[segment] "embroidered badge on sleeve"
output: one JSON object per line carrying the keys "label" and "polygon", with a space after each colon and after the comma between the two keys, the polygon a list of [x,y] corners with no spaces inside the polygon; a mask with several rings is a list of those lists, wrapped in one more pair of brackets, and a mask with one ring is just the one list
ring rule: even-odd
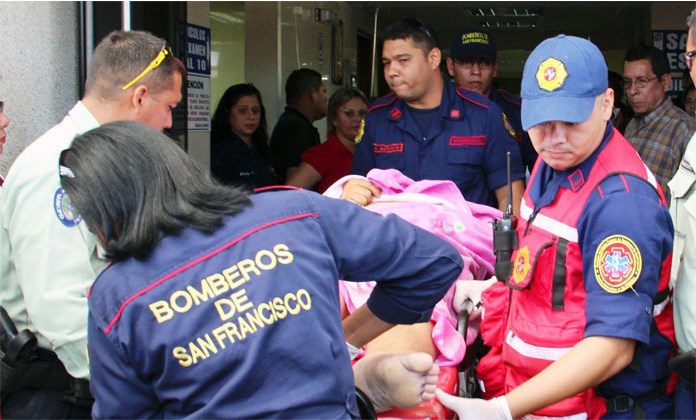
{"label": "embroidered badge on sleeve", "polygon": [[637,281],[640,276],[642,268],[642,259],[640,251],[635,243],[629,238],[623,235],[612,235],[604,239],[599,245],[595,253],[594,262],[594,270],[596,279],[601,288],[610,293],[616,294],[624,292],[633,286]]}

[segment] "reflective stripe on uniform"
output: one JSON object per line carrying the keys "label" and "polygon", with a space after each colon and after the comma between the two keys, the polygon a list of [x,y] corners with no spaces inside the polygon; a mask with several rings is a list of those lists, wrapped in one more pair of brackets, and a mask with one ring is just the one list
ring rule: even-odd
{"label": "reflective stripe on uniform", "polygon": [[529,415],[523,416],[522,420],[588,420],[588,413],[580,413],[578,414],[568,416],[556,417]]}
{"label": "reflective stripe on uniform", "polygon": [[521,355],[532,358],[544,360],[554,361],[559,359],[569,351],[573,347],[557,348],[537,346],[527,343],[524,341],[512,331],[509,330],[506,339],[506,343]]}
{"label": "reflective stripe on uniform", "polygon": [[[577,229],[542,214],[537,214],[533,221],[534,226],[538,227],[545,230],[550,233],[572,242],[578,243],[578,236]],[[527,205],[524,199],[522,199],[520,213],[523,219],[528,221],[532,214],[532,208]]]}

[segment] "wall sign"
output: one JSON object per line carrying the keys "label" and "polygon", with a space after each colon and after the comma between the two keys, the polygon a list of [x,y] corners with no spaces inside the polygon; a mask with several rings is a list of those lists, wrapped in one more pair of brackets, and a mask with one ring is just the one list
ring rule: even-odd
{"label": "wall sign", "polygon": [[211,33],[210,28],[206,28],[198,25],[187,23],[187,51],[186,58],[187,80],[188,112],[188,129],[193,130],[210,131],[210,110],[211,106],[210,93],[210,53]]}
{"label": "wall sign", "polygon": [[683,72],[686,68],[686,65],[680,54],[686,50],[686,44],[688,31],[684,30],[653,30],[653,45],[664,52],[667,56],[672,76],[672,84],[668,93],[672,97],[679,96],[683,89],[683,82],[682,78]]}

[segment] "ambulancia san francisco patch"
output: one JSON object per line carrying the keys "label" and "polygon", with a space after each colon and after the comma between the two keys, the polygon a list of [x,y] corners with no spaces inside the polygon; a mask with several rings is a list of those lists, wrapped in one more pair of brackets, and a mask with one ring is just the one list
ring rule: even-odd
{"label": "ambulancia san francisco patch", "polygon": [[536,78],[538,82],[539,87],[550,92],[563,86],[565,80],[568,74],[565,68],[564,63],[554,58],[548,58],[541,63],[536,74]]}
{"label": "ambulancia san francisco patch", "polygon": [[519,284],[524,281],[531,266],[529,248],[525,246],[519,250],[513,264],[512,276],[515,283]]}
{"label": "ambulancia san francisco patch", "polygon": [[72,205],[68,196],[63,188],[58,188],[55,193],[54,198],[54,209],[57,216],[61,223],[68,227],[72,227],[81,222],[81,215],[77,214],[74,207]]}
{"label": "ambulancia san francisco patch", "polygon": [[594,270],[596,279],[601,288],[610,293],[621,293],[632,287],[637,281],[640,276],[642,268],[642,259],[640,251],[635,243],[628,237],[621,235],[613,235],[604,239],[599,245],[596,251],[594,259]]}

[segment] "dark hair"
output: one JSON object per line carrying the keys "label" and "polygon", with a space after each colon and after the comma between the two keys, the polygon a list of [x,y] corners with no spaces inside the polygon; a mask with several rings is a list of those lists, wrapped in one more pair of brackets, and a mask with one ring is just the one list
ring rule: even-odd
{"label": "dark hair", "polygon": [[288,77],[285,84],[286,102],[287,105],[296,105],[307,92],[319,90],[323,83],[321,74],[313,69],[305,68],[301,68],[293,71]]}
{"label": "dark hair", "polygon": [[608,84],[610,88],[612,88],[615,93],[615,102],[621,102],[624,96],[623,77],[622,75],[614,71],[608,70]]}
{"label": "dark hair", "polygon": [[[165,40],[144,31],[117,31],[110,32],[96,47],[91,59],[85,85],[87,93],[95,93],[103,99],[112,100],[119,97],[122,92],[121,88],[142,72],[167,44]],[[167,54],[161,64],[142,78],[139,84],[145,84],[154,92],[169,89],[172,84],[172,75],[177,71],[183,76],[186,70],[180,60],[171,54]]]}
{"label": "dark hair", "polygon": [[76,210],[80,214],[90,230],[98,235],[110,259],[117,261],[131,257],[142,259],[149,255],[164,235],[175,234],[187,226],[207,233],[222,225],[224,215],[235,215],[251,202],[246,193],[240,188],[219,185],[210,175],[209,171],[190,157],[168,137],[141,123],[130,121],[121,121],[107,124],[76,137],[71,146],[60,154],[60,176],[62,185]]}
{"label": "dark hair", "polygon": [[424,51],[426,55],[434,48],[439,47],[439,42],[433,27],[417,18],[404,18],[391,24],[384,31],[383,36],[383,40],[412,39],[415,44]]}
{"label": "dark hair", "polygon": [[646,59],[650,61],[653,73],[658,77],[661,77],[670,72],[669,62],[665,53],[654,46],[646,46],[644,45],[631,48],[626,52],[624,60],[628,62]]}
{"label": "dark hair", "polygon": [[339,108],[347,102],[356,97],[360,98],[366,105],[369,105],[369,100],[363,92],[355,88],[341,88],[331,95],[328,104],[327,118],[328,132],[332,132],[335,133],[336,129],[333,121],[337,116]]}
{"label": "dark hair", "polygon": [[232,109],[241,97],[254,95],[258,99],[261,109],[260,122],[259,126],[253,134],[251,140],[253,148],[265,158],[270,160],[270,148],[268,142],[268,137],[266,113],[261,96],[260,91],[252,84],[237,84],[229,87],[222,96],[216,109],[211,122],[211,142],[219,142],[230,141],[230,138],[233,134],[230,122],[230,113]]}

